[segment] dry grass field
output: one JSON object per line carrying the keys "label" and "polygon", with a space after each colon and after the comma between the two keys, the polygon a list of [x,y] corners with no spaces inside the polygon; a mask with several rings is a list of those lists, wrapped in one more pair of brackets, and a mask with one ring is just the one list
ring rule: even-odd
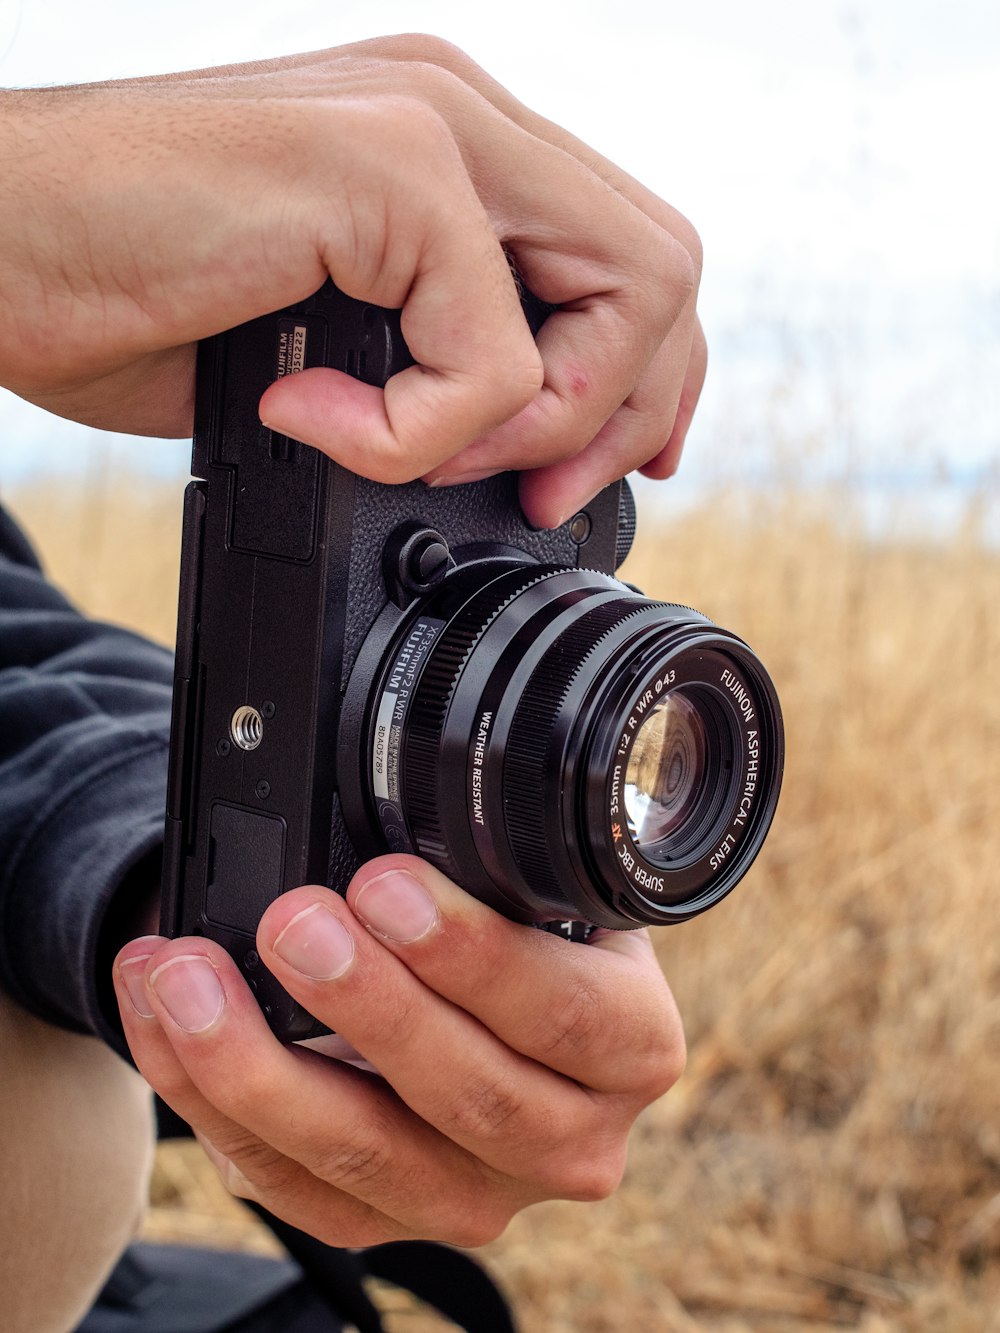
{"label": "dry grass field", "polygon": [[[864,540],[837,496],[786,495],[750,512],[724,499],[657,532],[648,520],[627,576],[657,595],[698,607],[751,641],[776,679],[787,717],[788,757],[783,796],[772,835],[751,874],[725,903],[691,923],[658,933],[658,951],[684,1013],[690,1045],[689,1069],[676,1089],[644,1115],[634,1132],[629,1172],[620,1193],[601,1205],[542,1205],[520,1216],[485,1256],[516,1300],[525,1333],[696,1333],[783,1333],[818,1329],[1000,1331],[1000,617],[1000,557],[979,542],[973,513],[961,538],[937,547]],[[101,487],[24,490],[11,498],[38,538],[54,576],[91,612],[133,624],[165,640],[173,631],[180,490],[120,478]],[[238,1206],[225,1198],[193,1148],[161,1154],[148,1233],[217,1244],[264,1244]],[[444,1327],[384,1292],[396,1333]]]}

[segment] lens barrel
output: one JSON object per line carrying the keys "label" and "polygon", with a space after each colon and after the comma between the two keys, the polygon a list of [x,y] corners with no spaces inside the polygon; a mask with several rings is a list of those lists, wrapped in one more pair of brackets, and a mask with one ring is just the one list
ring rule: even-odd
{"label": "lens barrel", "polygon": [[774,817],[783,766],[782,714],[770,678],[747,644],[692,610],[648,599],[609,575],[576,569],[489,561],[461,566],[407,613],[384,652],[364,708],[364,814],[390,849],[416,852],[506,915],[525,921],[580,920],[615,929],[684,920],[721,900],[749,868]]}

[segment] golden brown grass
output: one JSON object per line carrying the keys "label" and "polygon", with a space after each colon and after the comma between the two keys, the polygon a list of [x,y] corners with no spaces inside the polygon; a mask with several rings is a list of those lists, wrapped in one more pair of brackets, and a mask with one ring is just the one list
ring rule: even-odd
{"label": "golden brown grass", "polygon": [[[789,761],[775,830],[749,877],[725,903],[692,923],[658,933],[658,950],[686,1020],[691,1060],[682,1082],[635,1127],[628,1177],[617,1195],[600,1205],[548,1204],[521,1214],[486,1257],[516,1298],[525,1333],[726,1330],[1000,1330],[1000,937],[997,903],[1000,856],[1000,560],[973,533],[940,547],[865,542],[830,495],[782,497],[751,512],[725,500],[657,532],[649,521],[627,575],[652,592],[702,609],[752,642],[776,678],[786,713]],[[57,577],[92,612],[128,621],[166,640],[172,637],[179,491],[123,479],[102,495],[36,489],[17,498]],[[263,1243],[190,1149],[161,1157],[149,1231],[217,1243]],[[401,1304],[390,1325],[414,1332],[443,1326]]]}

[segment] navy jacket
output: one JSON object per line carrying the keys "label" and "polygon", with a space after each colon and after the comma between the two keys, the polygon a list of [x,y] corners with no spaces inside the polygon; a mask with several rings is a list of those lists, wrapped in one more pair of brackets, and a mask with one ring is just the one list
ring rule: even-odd
{"label": "navy jacket", "polygon": [[59,1026],[99,1035],[121,1052],[125,1051],[110,981],[110,966],[120,927],[157,888],[162,840],[173,661],[169,652],[126,630],[86,619],[47,581],[30,546],[11,518],[0,508],[0,985],[28,1010]]}

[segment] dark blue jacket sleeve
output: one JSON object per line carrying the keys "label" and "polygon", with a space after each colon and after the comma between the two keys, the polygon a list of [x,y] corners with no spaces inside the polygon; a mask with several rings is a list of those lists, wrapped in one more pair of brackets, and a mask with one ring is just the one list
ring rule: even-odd
{"label": "dark blue jacket sleeve", "polygon": [[173,660],[167,651],[123,629],[86,619],[46,580],[27,541],[8,515],[0,508],[0,985],[25,1007],[52,1023],[101,1036],[122,1052],[124,1048],[110,984],[110,963],[122,924],[156,893],[162,840]]}

